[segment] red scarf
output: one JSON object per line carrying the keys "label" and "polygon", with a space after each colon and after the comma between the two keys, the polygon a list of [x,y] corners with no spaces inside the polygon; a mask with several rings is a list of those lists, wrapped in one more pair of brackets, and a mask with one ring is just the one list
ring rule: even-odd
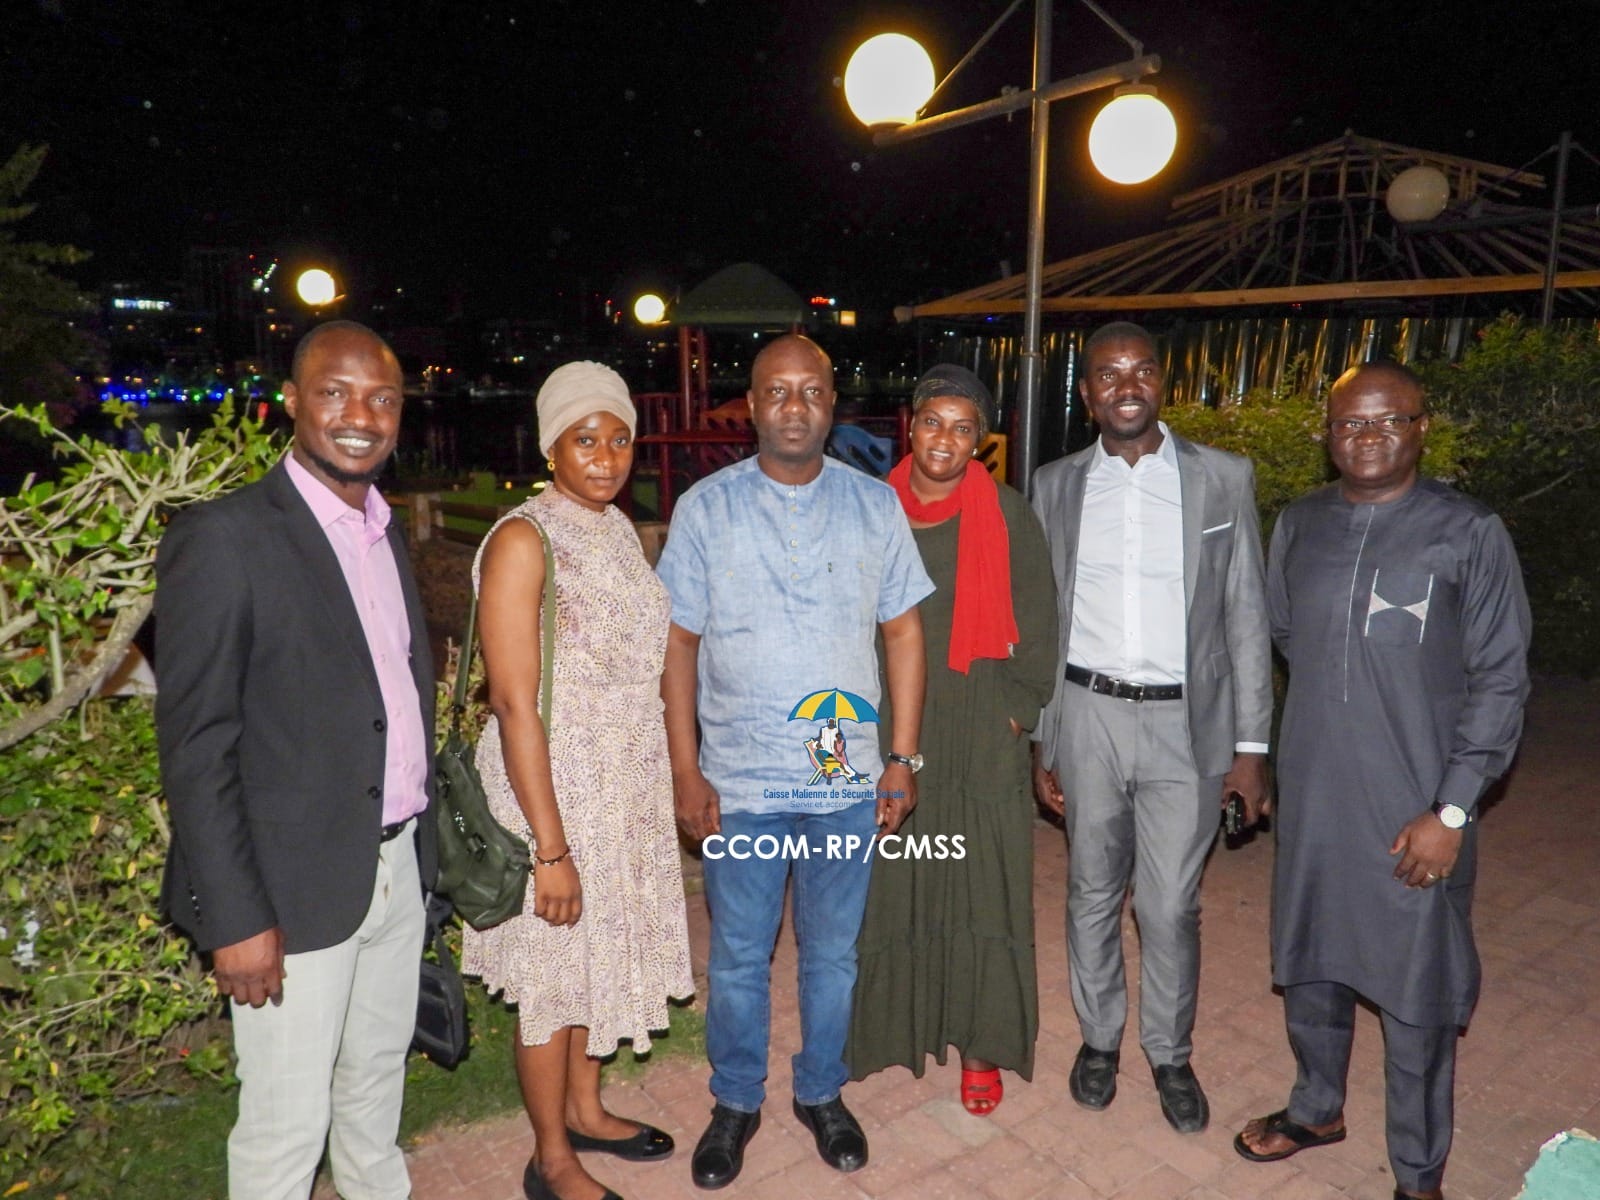
{"label": "red scarf", "polygon": [[945,499],[929,504],[918,499],[910,485],[912,459],[908,454],[887,476],[910,520],[932,525],[960,514],[953,614],[947,662],[951,669],[966,675],[973,658],[1007,659],[1019,637],[1012,600],[1008,533],[999,502],[998,489],[985,467],[975,460],[969,461],[960,485]]}

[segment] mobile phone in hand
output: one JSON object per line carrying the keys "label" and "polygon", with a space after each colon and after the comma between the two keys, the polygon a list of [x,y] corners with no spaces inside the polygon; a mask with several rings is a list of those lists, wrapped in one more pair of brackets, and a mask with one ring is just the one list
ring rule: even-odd
{"label": "mobile phone in hand", "polygon": [[1244,803],[1242,796],[1237,791],[1229,794],[1223,809],[1223,826],[1225,834],[1229,837],[1238,837],[1246,828]]}

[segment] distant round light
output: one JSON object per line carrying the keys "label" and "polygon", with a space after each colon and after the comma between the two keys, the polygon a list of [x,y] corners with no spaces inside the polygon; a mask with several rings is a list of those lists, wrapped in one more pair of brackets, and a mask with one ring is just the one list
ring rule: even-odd
{"label": "distant round light", "polygon": [[1402,172],[1389,185],[1386,195],[1386,206],[1391,216],[1398,222],[1406,223],[1432,220],[1443,212],[1450,199],[1450,189],[1448,179],[1437,167],[1419,164]]}
{"label": "distant round light", "polygon": [[1098,171],[1110,181],[1125,184],[1142,183],[1160,172],[1171,159],[1177,143],[1177,127],[1171,112],[1150,87],[1123,89],[1101,110],[1092,124],[1088,141],[1089,156]]}
{"label": "distant round light", "polygon": [[847,103],[858,120],[870,127],[887,125],[900,126],[911,123],[933,93],[935,80],[933,64],[926,51],[914,40],[902,34],[886,33],[868,39],[851,56],[844,75],[844,87]]}
{"label": "distant round light", "polygon": [[633,316],[641,325],[654,325],[661,322],[665,313],[665,303],[662,298],[654,294],[646,293],[637,298],[633,307]]}
{"label": "distant round light", "polygon": [[312,268],[301,273],[296,282],[296,291],[303,302],[313,307],[320,307],[333,301],[337,293],[336,281],[328,271],[318,268]]}

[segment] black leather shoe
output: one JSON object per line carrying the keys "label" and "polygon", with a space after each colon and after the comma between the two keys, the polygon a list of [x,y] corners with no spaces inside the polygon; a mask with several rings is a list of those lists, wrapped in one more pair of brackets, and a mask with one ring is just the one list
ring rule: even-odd
{"label": "black leather shoe", "polygon": [[863,1131],[840,1097],[820,1104],[807,1106],[795,1099],[793,1107],[796,1117],[814,1136],[819,1155],[829,1166],[846,1173],[858,1170],[866,1165],[868,1158],[868,1145]]}
{"label": "black leather shoe", "polygon": [[[530,1159],[525,1169],[523,1184],[523,1189],[526,1200],[561,1200],[558,1194],[544,1181],[535,1161]],[[622,1200],[621,1196],[607,1188],[601,1200]]]}
{"label": "black leather shoe", "polygon": [[714,1106],[710,1123],[698,1142],[692,1160],[692,1180],[697,1187],[708,1190],[720,1189],[733,1182],[741,1172],[745,1148],[759,1127],[761,1119],[760,1112],[744,1113],[718,1103]]}
{"label": "black leather shoe", "polygon": [[1098,1051],[1086,1043],[1081,1046],[1069,1076],[1069,1090],[1073,1099],[1082,1106],[1096,1111],[1106,1109],[1115,1097],[1117,1088],[1116,1080],[1120,1059],[1120,1051]]}
{"label": "black leather shoe", "polygon": [[1163,1114],[1174,1129],[1181,1133],[1199,1133],[1207,1127],[1209,1120],[1209,1104],[1191,1066],[1185,1064],[1181,1066],[1166,1065],[1153,1068],[1155,1084]]}
{"label": "black leather shoe", "polygon": [[567,1132],[569,1143],[575,1151],[590,1151],[607,1153],[631,1161],[649,1161],[668,1158],[676,1148],[673,1138],[662,1130],[641,1122],[636,1122],[640,1129],[634,1136],[623,1139],[601,1139],[582,1134],[569,1128]]}

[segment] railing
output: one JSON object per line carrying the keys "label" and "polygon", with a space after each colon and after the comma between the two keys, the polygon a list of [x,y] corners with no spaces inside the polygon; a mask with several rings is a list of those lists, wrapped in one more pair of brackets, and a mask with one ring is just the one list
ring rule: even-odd
{"label": "railing", "polygon": [[[512,504],[497,505],[451,500],[448,493],[420,492],[386,497],[392,508],[403,513],[412,543],[417,545],[434,537],[475,548],[482,540],[489,527],[517,506]],[[458,523],[449,523],[452,518]]]}
{"label": "railing", "polygon": [[[518,505],[513,504],[495,505],[453,500],[448,493],[418,492],[385,497],[400,519],[405,520],[412,546],[434,538],[476,549],[491,526]],[[635,525],[647,561],[654,568],[667,535],[667,524],[663,521],[636,521]]]}

